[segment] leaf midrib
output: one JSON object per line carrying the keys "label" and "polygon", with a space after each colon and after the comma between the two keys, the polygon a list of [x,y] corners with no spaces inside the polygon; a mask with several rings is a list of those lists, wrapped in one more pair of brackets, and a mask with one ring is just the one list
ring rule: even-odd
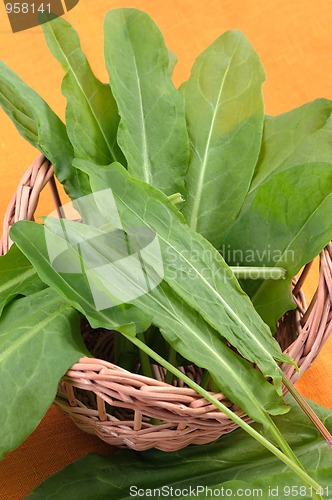
{"label": "leaf midrib", "polygon": [[[105,132],[98,119],[94,109],[77,76],[67,56],[63,50],[61,45],[57,38],[53,29],[52,28],[52,23],[48,23],[49,25],[49,29],[54,38],[54,39],[58,46],[64,58],[67,63],[68,67],[72,74],[91,112],[93,118],[97,126],[101,133],[105,143],[111,154],[112,159],[116,161],[116,155],[114,154],[113,145],[109,141]],[[88,63],[87,59],[86,61],[87,65]]]}
{"label": "leaf midrib", "polygon": [[149,184],[152,184],[151,167],[149,160],[148,151],[147,137],[144,116],[144,110],[140,78],[138,70],[137,63],[134,50],[132,49],[133,45],[131,40],[129,28],[127,22],[126,25],[127,35],[130,42],[133,62],[136,76],[137,88],[139,99],[138,98],[139,111],[142,133],[141,135],[142,139],[142,149],[143,163],[144,181]]}
{"label": "leaf midrib", "polygon": [[220,104],[221,97],[224,87],[231,65],[232,60],[238,48],[239,42],[238,40],[229,61],[228,65],[221,83],[215,107],[212,118],[206,145],[204,152],[203,158],[201,159],[202,165],[199,176],[195,194],[193,195],[194,201],[193,206],[191,211],[190,220],[189,224],[190,228],[196,231],[198,219],[198,214],[202,196],[209,154],[210,145],[214,128],[216,117],[218,113],[218,109]]}

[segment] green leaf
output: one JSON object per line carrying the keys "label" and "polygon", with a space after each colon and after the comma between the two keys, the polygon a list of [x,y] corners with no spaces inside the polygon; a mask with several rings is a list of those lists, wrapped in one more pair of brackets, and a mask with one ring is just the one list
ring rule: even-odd
{"label": "green leaf", "polygon": [[72,167],[73,149],[67,135],[66,128],[64,124],[41,97],[27,85],[11,70],[0,60],[0,104],[9,116],[20,133],[23,137],[40,151],[51,161],[54,166],[56,175],[58,179],[64,186],[67,192],[72,198],[76,198],[89,192],[86,185],[81,185],[75,168]]}
{"label": "green leaf", "polygon": [[262,146],[254,177],[246,198],[246,203],[253,198],[259,187],[273,175],[287,169],[306,163],[331,162],[332,106],[332,101],[325,99],[318,99],[291,111],[274,117],[267,116],[265,120]]}
{"label": "green leaf", "polygon": [[12,246],[6,255],[0,257],[0,317],[4,307],[18,295],[27,295],[32,294],[46,287],[46,286],[40,279],[29,261],[16,245],[12,245]]}
{"label": "green leaf", "polygon": [[[138,332],[144,331],[151,325],[151,317],[144,312],[129,304],[122,304],[115,307],[111,307],[100,312],[96,310],[88,281],[83,273],[68,273],[63,276],[57,272],[51,263],[49,257],[48,248],[45,240],[44,227],[34,222],[26,221],[19,221],[11,229],[10,235],[17,240],[19,248],[24,249],[23,251],[35,268],[42,280],[59,293],[66,302],[70,301],[73,307],[85,315],[89,316],[93,327],[98,325],[93,320],[98,320],[101,313],[103,317],[108,329],[112,329],[127,333],[134,335]],[[60,238],[54,237],[52,244],[56,247],[61,244]]]}
{"label": "green leaf", "polygon": [[251,205],[243,212],[230,231],[225,241],[226,258],[230,265],[245,264],[286,268],[288,277],[284,280],[246,280],[243,285],[250,295],[254,305],[265,322],[274,330],[277,321],[286,311],[295,307],[291,297],[291,279],[300,271],[301,267],[313,259],[332,238],[332,225],[330,216],[332,209],[332,163],[306,163],[289,168],[273,175],[257,189]]}
{"label": "green leaf", "polygon": [[218,248],[222,244],[225,234],[236,218],[250,185],[259,153],[261,142],[264,114],[261,88],[265,78],[264,71],[257,55],[243,34],[236,31],[228,31],[219,38],[199,56],[193,67],[191,78],[181,88],[185,101],[185,108],[191,147],[191,158],[185,181],[188,192],[186,203],[182,210],[191,228],[199,232]]}
{"label": "green leaf", "polygon": [[117,103],[121,119],[118,135],[119,144],[127,160],[130,175],[149,183],[162,190],[169,195],[184,191],[184,177],[188,164],[189,146],[182,98],[171,81],[170,70],[173,66],[173,56],[170,57],[159,29],[147,14],[134,9],[119,9],[107,13],[105,20],[105,58],[110,77],[110,84]]}
{"label": "green leaf", "polygon": [[17,447],[35,428],[51,404],[56,394],[58,382],[67,369],[83,355],[89,355],[81,338],[79,316],[75,310],[61,299],[57,293],[48,288],[27,297],[19,299],[6,306],[0,321],[0,457]]}
{"label": "green leaf", "polygon": [[[221,491],[214,494],[213,489],[220,489],[224,487],[224,497],[229,488],[228,496],[240,495],[244,496],[244,492],[237,492],[238,488],[248,488],[245,498],[275,498],[282,499],[291,497],[292,486],[303,490],[295,497],[311,499],[310,488],[302,485],[294,474],[288,471],[282,463],[240,429],[208,445],[191,446],[177,452],[166,453],[155,450],[139,453],[124,449],[109,457],[102,457],[95,454],[87,455],[50,477],[28,496],[28,500],[60,500],[66,495],[75,500],[84,500],[110,498],[116,500],[133,498],[134,494],[140,489],[142,498],[161,496],[162,491],[173,499],[177,490],[176,498],[189,498],[188,491],[194,491],[199,499],[223,497]],[[325,490],[326,499],[330,497],[332,487],[331,470],[331,450],[297,407],[288,399],[293,409],[285,416],[273,418],[275,422],[281,430],[302,462]],[[331,411],[312,403],[314,408],[329,429],[332,430],[332,416]],[[254,425],[255,429],[260,429],[259,425]]]}
{"label": "green leaf", "polygon": [[116,105],[109,85],[103,84],[95,77],[87,60],[81,48],[78,34],[69,23],[62,18],[59,17],[42,25],[47,43],[52,53],[61,64],[66,72],[62,86],[63,93],[67,99],[66,117],[67,131],[74,148],[75,157],[89,159],[97,164],[108,164],[114,161],[123,162],[124,158],[117,144],[116,140],[119,118]]}

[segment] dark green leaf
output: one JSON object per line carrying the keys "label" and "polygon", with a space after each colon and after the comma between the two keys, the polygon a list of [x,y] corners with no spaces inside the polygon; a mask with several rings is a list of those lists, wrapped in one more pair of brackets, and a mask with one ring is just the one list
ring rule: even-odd
{"label": "dark green leaf", "polygon": [[116,140],[119,118],[116,105],[109,85],[103,84],[95,77],[81,48],[78,34],[69,23],[59,16],[50,22],[42,24],[48,45],[52,53],[61,64],[66,72],[62,86],[63,93],[67,99],[66,117],[67,131],[74,148],[75,157],[89,159],[97,164],[108,164],[113,161],[123,162],[124,158],[117,144]]}
{"label": "dark green leaf", "polygon": [[251,181],[260,150],[264,115],[261,89],[265,76],[260,60],[243,34],[236,31],[229,31],[219,38],[199,56],[193,67],[191,79],[182,86],[185,103],[186,115],[191,146],[191,159],[186,177],[187,199],[183,212],[191,228],[199,232],[219,248],[223,241],[225,233],[232,224],[240,210]]}
{"label": "dark green leaf", "polygon": [[57,177],[64,186],[67,192],[72,198],[76,198],[89,192],[85,186],[81,185],[76,170],[72,167],[73,149],[67,135],[65,125],[38,94],[28,86],[12,71],[2,62],[0,62],[0,104],[13,121],[20,134],[34,146],[37,148],[53,163]]}
{"label": "dark green leaf", "polygon": [[[191,490],[197,493],[196,498],[218,498],[226,495],[225,489],[229,489],[227,496],[237,496],[237,488],[248,489],[245,496],[241,491],[243,497],[255,500],[273,498],[283,499],[290,498],[311,498],[310,488],[306,487],[277,459],[240,429],[208,445],[191,446],[177,452],[166,453],[155,450],[141,453],[123,450],[109,457],[102,457],[94,454],[81,458],[75,463],[68,466],[45,481],[33,492],[29,495],[28,500],[61,500],[66,496],[74,500],[100,500],[110,498],[120,500],[133,498],[138,489],[142,489],[140,498],[160,497],[163,490],[171,498],[189,498],[186,492]],[[287,415],[273,418],[302,462],[325,490],[324,498],[331,498],[332,486],[331,463],[331,450],[297,407],[291,403],[293,408]],[[331,411],[312,403],[314,408],[331,432],[332,420]],[[224,493],[213,493],[213,489],[219,490],[224,486]],[[153,489],[160,489],[158,493],[153,494]],[[289,494],[294,486],[293,495]],[[211,492],[204,489],[210,487]],[[300,493],[296,494],[296,487]],[[173,488],[173,496],[170,489]]]}
{"label": "dark green leaf", "polygon": [[57,293],[48,288],[32,295],[17,300],[6,306],[0,321],[0,457],[17,447],[35,428],[51,404],[56,394],[58,382],[67,369],[83,355],[89,355],[83,344],[80,333],[79,315],[74,309],[61,299]]}
{"label": "dark green leaf", "polygon": [[164,191],[168,195],[184,191],[184,177],[188,164],[189,146],[182,99],[171,80],[170,71],[173,65],[173,57],[170,57],[159,29],[147,14],[133,9],[119,9],[107,13],[105,20],[105,58],[110,77],[110,84],[119,109],[121,119],[118,135],[119,144],[127,160],[129,173],[134,177],[145,181]]}
{"label": "dark green leaf", "polygon": [[16,245],[12,245],[12,246],[6,255],[0,257],[0,317],[5,305],[18,295],[27,295],[32,294],[46,287],[46,286],[40,279],[29,261]]}

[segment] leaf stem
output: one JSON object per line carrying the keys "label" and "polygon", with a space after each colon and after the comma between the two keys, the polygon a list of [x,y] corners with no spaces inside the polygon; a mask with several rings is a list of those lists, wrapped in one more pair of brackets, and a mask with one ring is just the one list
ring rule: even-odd
{"label": "leaf stem", "polygon": [[[250,435],[293,470],[302,480],[305,483],[311,486],[316,491],[321,491],[321,486],[312,478],[305,471],[295,455],[281,435],[279,431],[270,418],[272,434],[278,442],[279,446],[283,442],[282,446],[285,452],[283,452],[228,408],[219,401],[212,395],[196,383],[142,342],[138,337],[128,337],[140,350],[144,351],[147,355],[176,376],[201,395],[208,401],[234,421],[237,425],[246,431]],[[323,499],[321,496],[314,493],[313,498],[317,500]]]}
{"label": "leaf stem", "polygon": [[332,437],[330,433],[318,416],[310,406],[304,398],[297,390],[293,384],[282,371],[282,380],[285,386],[298,404],[314,425],[327,443],[331,449],[332,447]]}
{"label": "leaf stem", "polygon": [[168,199],[175,205],[184,202],[184,198],[182,197],[181,193],[175,193],[169,196],[168,195]]}
{"label": "leaf stem", "polygon": [[[172,347],[170,345],[169,352],[168,361],[172,366],[176,367],[176,362],[177,354],[176,350]],[[164,383],[172,384],[174,376],[174,375],[171,371],[167,370],[164,381],[166,382]]]}
{"label": "leaf stem", "polygon": [[206,368],[203,374],[202,378],[200,382],[200,386],[204,389],[206,389],[208,387],[210,380],[210,374],[208,370]]}
{"label": "leaf stem", "polygon": [[272,279],[276,280],[281,279],[285,279],[287,272],[284,268],[278,267],[268,267],[260,266],[262,267],[239,266],[230,266],[230,267],[237,279],[254,279],[252,280],[261,279]]}
{"label": "leaf stem", "polygon": [[[140,349],[139,353],[141,368],[143,375],[147,377],[153,378],[152,368],[150,363],[149,356],[144,350]],[[140,341],[144,346],[145,344],[145,337],[143,332],[137,334],[137,336]]]}

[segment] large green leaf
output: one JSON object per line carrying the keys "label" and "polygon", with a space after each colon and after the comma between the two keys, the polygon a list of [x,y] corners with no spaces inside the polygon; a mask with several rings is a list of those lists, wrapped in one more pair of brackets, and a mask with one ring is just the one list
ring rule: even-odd
{"label": "large green leaf", "polygon": [[[242,431],[238,430],[208,445],[191,446],[177,452],[165,453],[153,450],[141,453],[123,450],[109,457],[102,457],[95,454],[87,455],[49,478],[28,496],[28,500],[59,500],[66,496],[74,500],[129,499],[134,497],[147,498],[165,495],[171,498],[188,498],[190,491],[192,497],[204,499],[226,496],[242,496],[253,500],[273,498],[283,499],[296,497],[308,499],[312,497],[310,488],[302,485],[294,474],[285,469],[284,465]],[[331,463],[331,450],[297,407],[293,406],[290,412],[285,416],[273,418],[303,463],[324,489],[324,498],[331,498],[332,486]],[[312,405],[331,432],[332,420],[331,411],[317,405]]]}
{"label": "large green leaf", "polygon": [[17,300],[7,305],[0,320],[0,372],[1,376],[0,393],[0,457],[17,447],[33,430],[37,425],[54,399],[57,389],[58,382],[67,369],[83,355],[89,355],[81,338],[79,316],[75,310],[60,298],[56,292],[49,288]]}
{"label": "large green leaf", "polygon": [[29,261],[16,245],[12,245],[9,251],[6,255],[0,257],[0,316],[6,304],[18,295],[27,295],[32,294],[46,287],[46,286],[40,279]]}
{"label": "large green leaf", "polygon": [[173,56],[170,57],[159,29],[147,14],[133,9],[120,9],[109,12],[105,19],[105,58],[110,77],[110,84],[119,109],[121,119],[118,135],[119,144],[127,160],[129,173],[134,177],[141,179],[161,189],[169,195],[179,191],[183,194],[184,184],[184,176],[188,165],[189,147],[182,97],[172,83],[170,72],[173,62]]}
{"label": "large green leaf", "polygon": [[[227,346],[220,337],[198,313],[181,300],[166,283],[162,283],[147,294],[143,288],[140,296],[130,302],[150,316],[154,324],[159,327],[166,340],[179,354],[199,366],[208,370],[222,392],[254,419],[268,426],[270,422],[266,417],[266,412],[275,414],[287,411],[271,384],[266,381],[259,372]],[[55,248],[63,248],[66,241],[79,241],[84,242],[79,249],[71,245],[63,256],[69,269],[75,269],[79,263],[86,282],[90,284],[94,296],[104,294],[111,304],[115,292],[115,285],[111,277],[105,286],[104,279],[107,275],[106,266],[113,263],[112,254],[118,250],[111,247],[108,241],[102,243],[102,232],[98,235],[96,229],[88,226],[67,221],[46,220],[46,227],[25,223],[16,226],[34,243],[34,248],[25,244],[23,235],[15,232],[16,241],[21,245],[38,270],[40,266],[37,262],[46,257],[39,252],[45,246],[43,240],[45,230],[48,246]],[[69,286],[62,286],[59,291],[65,294],[67,300],[75,306],[77,295],[81,296],[80,303],[88,320],[93,327],[110,328],[109,311],[92,311],[91,305],[87,306],[88,301],[92,302],[91,291],[81,287],[82,280],[52,269],[50,264],[49,274],[58,274]],[[133,286],[136,290],[143,286],[136,279],[128,262],[121,270],[127,282],[127,287]],[[150,265],[146,257],[144,261],[145,271]],[[96,266],[92,274],[91,261]],[[102,269],[101,276],[98,272],[98,267]],[[56,277],[49,283],[55,283]]]}
{"label": "large green leaf", "polygon": [[281,266],[287,270],[287,278],[283,280],[246,280],[243,285],[250,295],[253,303],[260,315],[270,326],[273,331],[277,321],[286,311],[295,307],[291,297],[291,279],[298,273],[302,266],[314,258],[332,238],[332,167],[332,163],[305,163],[283,170],[272,176],[259,187],[251,204],[242,214],[233,226],[225,241],[226,257],[230,265]]}
{"label": "large green leaf", "polygon": [[66,128],[64,124],[41,97],[27,85],[11,70],[0,60],[0,104],[11,119],[22,136],[40,151],[53,163],[57,177],[64,186],[69,195],[74,198],[87,194],[89,190],[86,183],[81,183],[80,179],[82,174],[78,175],[76,169],[72,167],[73,149],[67,135]]}
{"label": "large green leaf", "polygon": [[66,117],[67,131],[74,148],[75,157],[89,159],[97,164],[108,164],[113,161],[118,161],[122,163],[124,159],[116,141],[119,118],[116,105],[109,84],[103,84],[95,77],[87,60],[81,48],[78,34],[69,23],[59,16],[50,22],[42,24],[46,40],[52,53],[61,64],[66,72],[62,86],[63,93],[67,99]]}
{"label": "large green leaf", "polygon": [[243,34],[236,31],[228,31],[219,38],[199,56],[193,67],[191,78],[181,88],[184,96],[186,115],[191,146],[191,158],[186,177],[187,199],[183,212],[191,228],[201,233],[218,248],[222,244],[225,233],[234,221],[240,210],[251,181],[260,150],[264,115],[261,89],[265,76],[260,60]]}

